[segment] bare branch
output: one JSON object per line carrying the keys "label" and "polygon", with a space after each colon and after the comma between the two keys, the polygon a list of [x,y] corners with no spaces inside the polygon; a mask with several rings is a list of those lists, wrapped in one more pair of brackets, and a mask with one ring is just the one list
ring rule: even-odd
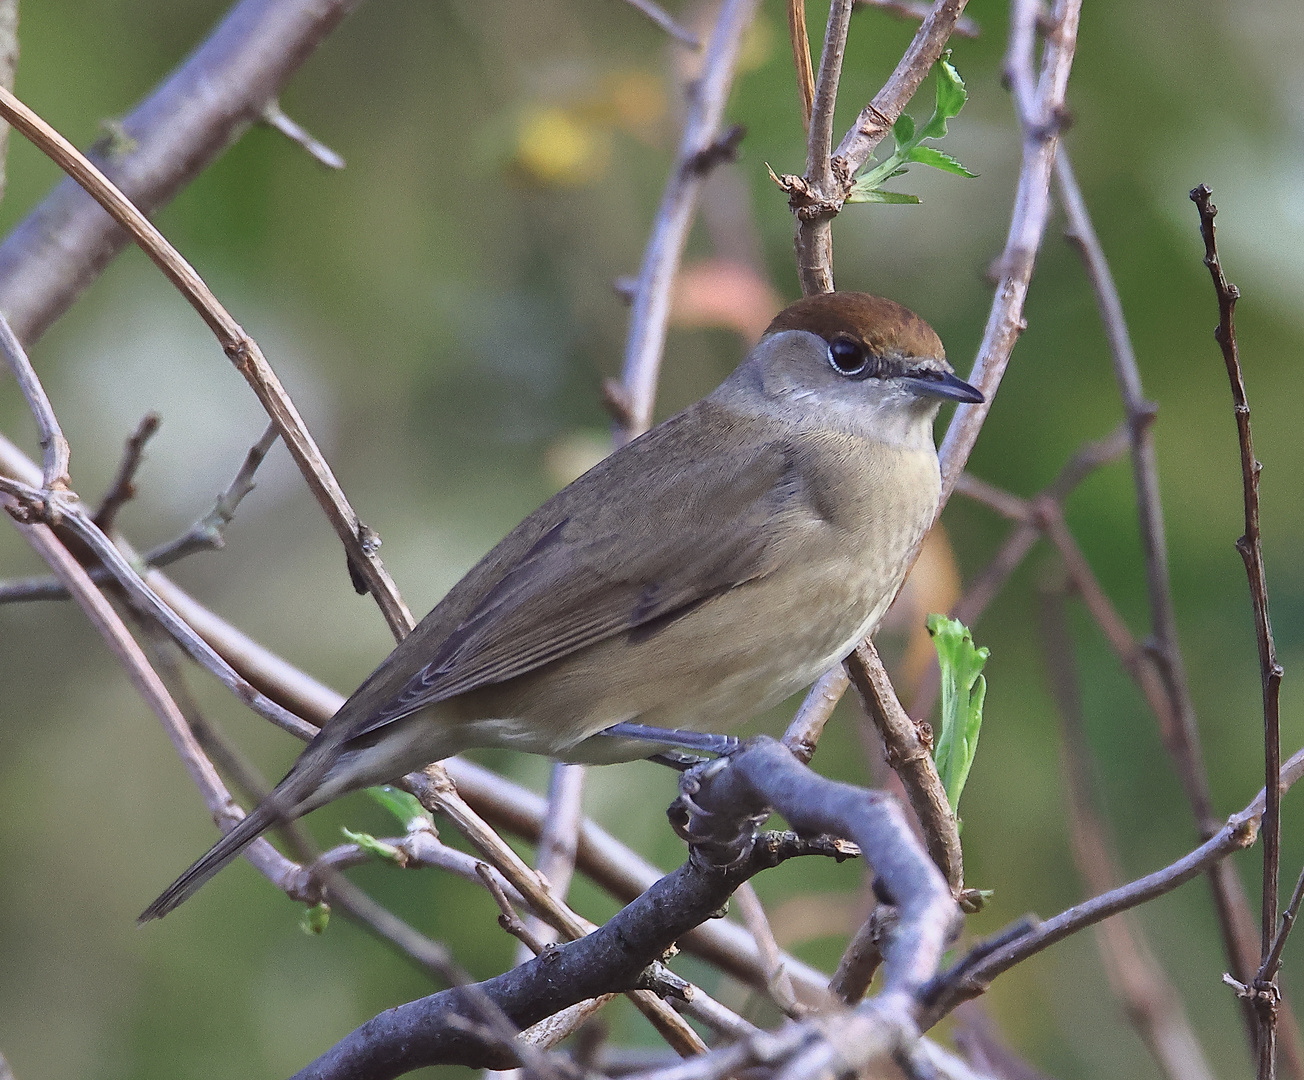
{"label": "bare branch", "polygon": [[255,343],[225,309],[194,270],[150,222],[88,159],[12,94],[0,87],[0,113],[94,197],[141,247],[198,312],[217,337],[227,355],[248,382],[278,430],[300,470],[397,637],[402,637],[415,623],[378,556],[376,536],[360,522],[285,389]]}
{"label": "bare branch", "polygon": [[[1122,876],[1093,788],[1091,752],[1085,734],[1079,681],[1068,624],[1064,589],[1041,589],[1041,639],[1061,724],[1063,771],[1065,775],[1071,844],[1077,867],[1090,894],[1100,894],[1114,888]],[[1126,913],[1096,926],[1097,943],[1111,988],[1168,1080],[1213,1080],[1214,1076],[1186,1015],[1180,997],[1153,954],[1139,926]]]}
{"label": "bare branch", "polygon": [[807,695],[784,734],[782,742],[801,762],[808,763],[813,758],[819,739],[837,704],[849,684],[849,678],[844,665],[836,665],[817,680]]}
{"label": "bare branch", "polygon": [[744,922],[755,941],[767,973],[767,987],[771,999],[788,1017],[800,1017],[806,1011],[796,999],[792,982],[784,969],[779,947],[759,896],[749,882],[743,882],[734,895]]}
{"label": "bare branch", "polygon": [[672,169],[644,255],[631,313],[622,374],[629,420],[618,434],[618,441],[628,441],[649,428],[668,321],[671,296],[703,178],[702,172],[687,166],[694,157],[716,141],[721,132],[724,114],[743,35],[754,16],[757,0],[724,0],[706,49],[703,70],[690,95],[688,114]]}
{"label": "bare branch", "polygon": [[136,429],[126,440],[123,456],[116,474],[94,515],[94,521],[106,533],[112,532],[116,522],[117,515],[121,508],[137,494],[134,481],[143,460],[145,446],[157,431],[161,423],[161,417],[156,413],[151,411],[142,418]]}
{"label": "bare branch", "polygon": [[[1210,189],[1202,183],[1189,194],[1197,206],[1205,249],[1205,264],[1211,273],[1219,309],[1219,323],[1214,335],[1220,346],[1231,387],[1241,460],[1245,531],[1235,544],[1245,564],[1249,583],[1261,671],[1266,805],[1263,824],[1264,842],[1260,973],[1266,970],[1277,931],[1280,861],[1280,788],[1275,782],[1280,770],[1280,686],[1284,671],[1277,659],[1270,615],[1259,520],[1259,482],[1262,466],[1255,456],[1249,404],[1236,341],[1234,314],[1240,291],[1224,277],[1217,250],[1214,219],[1217,213]],[[1276,1060],[1278,988],[1270,980],[1261,984],[1256,976],[1253,1000],[1258,1021],[1258,1074],[1261,1080],[1276,1080]]]}
{"label": "bare branch", "polygon": [[702,42],[697,34],[679,24],[662,8],[651,0],[624,0],[629,4],[678,41],[692,49],[699,51],[702,47]]}
{"label": "bare branch", "polygon": [[34,370],[28,357],[4,317],[0,314],[0,351],[17,381],[36,423],[43,454],[43,487],[47,492],[66,491],[70,488],[69,468],[70,450],[50,401]]}
{"label": "bare branch", "polygon": [[[1000,935],[995,947],[979,946],[922,992],[925,1005],[924,1026],[929,1026],[961,1001],[983,993],[996,976],[1068,936],[1109,917],[1163,895],[1206,871],[1209,865],[1254,844],[1264,812],[1265,793],[1261,791],[1245,809],[1231,816],[1219,832],[1187,855],[1160,870],[1073,907],[1028,929],[1016,926],[1017,933]],[[1284,791],[1304,775],[1304,749],[1284,763],[1279,780]]]}
{"label": "bare branch", "polygon": [[804,0],[787,0],[787,10],[789,33],[793,56],[795,73],[804,130],[809,131],[815,96],[815,81],[811,58]]}
{"label": "bare branch", "polygon": [[872,643],[860,644],[845,664],[851,679],[883,740],[888,763],[901,779],[911,807],[920,823],[930,856],[947,880],[953,894],[958,896],[963,884],[963,862],[957,822],[932,758],[930,730],[927,744],[921,736],[921,726],[911,719],[897,699],[886,671]]}
{"label": "bare branch", "polygon": [[[872,8],[901,19],[918,22],[926,19],[934,6],[922,0],[855,0],[855,7],[860,8]],[[979,38],[981,32],[977,21],[967,16],[962,16],[957,19],[951,32],[953,36],[971,39]]]}
{"label": "bare branch", "polygon": [[[360,0],[242,0],[185,62],[121,122],[132,149],[120,153],[104,147],[92,157],[130,201],[149,216],[166,204],[246,130],[323,40]],[[72,180],[64,180],[0,245],[0,304],[20,340],[30,346],[81,294],[131,239]]]}
{"label": "bare branch", "polygon": [[852,0],[832,0],[824,39],[809,125],[805,174],[799,192],[792,192],[801,202],[792,204],[797,217],[796,246],[797,268],[804,296],[833,291],[831,221],[842,201],[832,196],[835,186],[845,187],[846,177],[838,174],[831,156],[834,110],[852,8]]}

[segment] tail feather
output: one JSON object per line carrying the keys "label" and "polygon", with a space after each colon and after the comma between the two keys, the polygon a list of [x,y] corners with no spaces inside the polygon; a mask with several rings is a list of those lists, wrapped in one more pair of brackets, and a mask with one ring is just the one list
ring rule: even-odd
{"label": "tail feather", "polygon": [[187,899],[225,866],[237,857],[254,841],[282,817],[274,795],[262,802],[167,888],[137,919],[138,925],[164,916]]}

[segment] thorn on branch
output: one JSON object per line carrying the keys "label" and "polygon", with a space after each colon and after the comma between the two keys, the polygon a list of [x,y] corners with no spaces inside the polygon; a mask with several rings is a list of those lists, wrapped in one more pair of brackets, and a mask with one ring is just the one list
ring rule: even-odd
{"label": "thorn on branch", "polygon": [[315,138],[304,128],[284,113],[277,100],[273,98],[263,109],[260,117],[263,123],[299,146],[322,165],[333,170],[343,170],[346,165],[345,159],[338,153]]}

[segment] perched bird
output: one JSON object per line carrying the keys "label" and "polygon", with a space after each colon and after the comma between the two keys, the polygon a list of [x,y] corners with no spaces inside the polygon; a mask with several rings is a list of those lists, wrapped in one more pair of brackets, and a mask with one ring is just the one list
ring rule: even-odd
{"label": "perched bird", "polygon": [[171,911],[264,831],[363,786],[384,782],[471,747],[511,747],[568,761],[609,762],[650,756],[658,747],[605,731],[626,724],[709,731],[746,720],[809,684],[873,631],[898,590],[939,503],[940,475],[932,429],[941,399],[981,403],[981,393],[954,375],[937,335],[921,318],[895,302],[858,293],[834,293],[801,299],[777,316],[752,352],[715,392],[610,455],[531,514],[477,564],[394,650],[324,726],[274,791],[163,893],[141,916],[142,922]]}

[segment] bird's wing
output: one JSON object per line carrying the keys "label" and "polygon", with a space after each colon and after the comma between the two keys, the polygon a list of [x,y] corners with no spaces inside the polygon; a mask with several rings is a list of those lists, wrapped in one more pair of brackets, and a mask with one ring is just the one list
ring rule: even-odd
{"label": "bird's wing", "polygon": [[827,524],[810,502],[791,448],[774,443],[755,447],[743,462],[724,472],[717,463],[686,461],[656,470],[644,500],[615,514],[590,499],[569,499],[571,513],[560,517],[498,579],[438,647],[426,664],[349,735],[356,738],[435,703],[480,687],[506,681],[627,630],[649,635],[723,592],[773,571],[801,540],[802,524],[815,528]]}

